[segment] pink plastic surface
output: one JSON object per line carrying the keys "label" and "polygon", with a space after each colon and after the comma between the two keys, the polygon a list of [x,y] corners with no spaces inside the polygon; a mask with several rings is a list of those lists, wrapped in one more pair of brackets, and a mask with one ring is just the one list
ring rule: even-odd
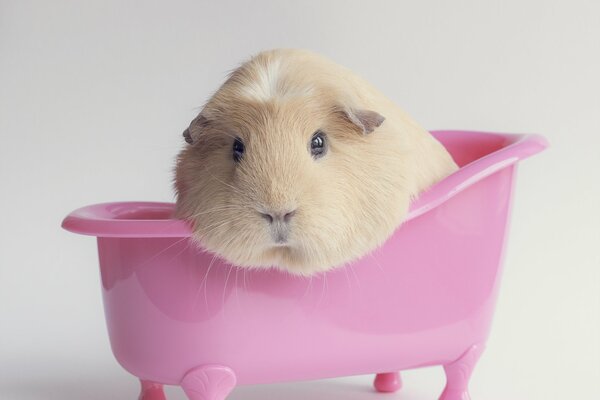
{"label": "pink plastic surface", "polygon": [[433,134],[446,146],[461,169],[425,192],[412,206],[408,219],[381,248],[346,267],[310,278],[302,278],[271,270],[249,270],[230,265],[194,247],[190,240],[190,227],[182,221],[169,219],[173,204],[137,202],[92,205],[72,212],[63,222],[63,227],[73,232],[97,236],[105,310],[112,350],[122,366],[143,381],[142,400],[162,399],[161,384],[181,385],[190,399],[222,399],[237,385],[302,380],[381,372],[375,380],[376,389],[384,392],[398,390],[401,378],[394,371],[432,365],[444,365],[448,381],[441,400],[467,400],[467,382],[487,339],[497,295],[517,161],[543,150],[548,145],[541,136],[454,131],[438,131]]}

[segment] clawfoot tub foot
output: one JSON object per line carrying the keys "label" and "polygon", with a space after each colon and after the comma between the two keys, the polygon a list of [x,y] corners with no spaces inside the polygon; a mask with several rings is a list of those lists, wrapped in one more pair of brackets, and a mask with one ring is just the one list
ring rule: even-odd
{"label": "clawfoot tub foot", "polygon": [[163,385],[158,383],[152,382],[150,381],[140,380],[141,386],[141,390],[138,400],[166,400],[163,389]]}
{"label": "clawfoot tub foot", "polygon": [[234,373],[230,368],[220,365],[206,365],[192,369],[186,374],[181,382],[181,385],[185,393],[190,400],[224,400],[229,394],[235,386],[236,382],[236,377]]}
{"label": "clawfoot tub foot", "polygon": [[392,372],[388,373],[381,373],[377,374],[374,380],[374,385],[375,389],[379,392],[386,393],[396,392],[401,388],[402,384],[399,372]]}
{"label": "clawfoot tub foot", "polygon": [[483,344],[478,344],[472,346],[457,360],[449,364],[444,365],[444,368],[447,380],[446,386],[439,400],[470,400],[470,396],[468,392],[468,383],[473,370],[485,347]]}

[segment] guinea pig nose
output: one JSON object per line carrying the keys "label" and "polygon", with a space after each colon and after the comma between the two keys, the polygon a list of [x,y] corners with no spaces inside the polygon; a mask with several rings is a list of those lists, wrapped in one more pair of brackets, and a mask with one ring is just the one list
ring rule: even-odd
{"label": "guinea pig nose", "polygon": [[293,210],[288,212],[284,214],[283,219],[285,222],[289,222],[292,217],[296,214],[296,210],[295,209]]}
{"label": "guinea pig nose", "polygon": [[270,223],[274,223],[272,222],[277,221],[289,222],[296,212],[296,210],[290,210],[292,211],[284,212],[266,212],[268,213],[259,212],[260,215]]}
{"label": "guinea pig nose", "polygon": [[272,214],[259,212],[260,215],[270,223],[272,223],[274,219]]}

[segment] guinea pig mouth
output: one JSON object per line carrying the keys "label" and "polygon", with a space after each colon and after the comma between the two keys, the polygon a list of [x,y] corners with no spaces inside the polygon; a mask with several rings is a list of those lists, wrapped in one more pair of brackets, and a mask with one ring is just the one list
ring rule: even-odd
{"label": "guinea pig mouth", "polygon": [[274,233],[273,238],[275,244],[286,244],[288,241],[288,236],[287,234],[282,232],[279,232],[275,234]]}
{"label": "guinea pig mouth", "polygon": [[290,249],[295,246],[293,246],[293,241],[288,230],[282,231],[271,231],[271,239],[267,245],[273,249],[283,250]]}
{"label": "guinea pig mouth", "polygon": [[290,233],[287,224],[283,224],[275,223],[270,228],[271,237],[272,239],[272,243],[276,246],[283,246],[288,245]]}
{"label": "guinea pig mouth", "polygon": [[289,242],[288,237],[287,235],[277,234],[273,235],[273,239],[272,244],[275,247],[284,247],[289,246]]}

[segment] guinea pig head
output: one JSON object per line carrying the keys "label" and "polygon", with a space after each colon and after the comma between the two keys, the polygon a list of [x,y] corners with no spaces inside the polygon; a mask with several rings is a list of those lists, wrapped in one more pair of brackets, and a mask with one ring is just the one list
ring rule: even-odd
{"label": "guinea pig head", "polygon": [[234,71],[183,133],[187,144],[178,157],[175,178],[177,197],[176,216],[192,222],[193,237],[201,247],[236,265],[243,267],[275,267],[298,275],[308,275],[341,265],[365,255],[387,239],[408,209],[410,190],[406,188],[405,163],[399,156],[399,144],[402,139],[385,119],[379,103],[372,101],[360,82],[348,70],[308,52],[279,50],[260,54]]}
{"label": "guinea pig head", "polygon": [[335,90],[322,90],[316,86],[296,87],[292,93],[264,98],[249,95],[243,85],[230,78],[210,100],[184,133],[187,146],[179,155],[176,170],[177,216],[192,221],[194,238],[203,247],[233,264],[244,267],[276,267],[294,274],[307,275],[343,264],[371,249],[380,237],[372,233],[388,216],[370,208],[375,204],[369,182],[382,191],[394,182],[384,173],[377,179],[377,165],[365,165],[365,157],[374,152],[372,138],[385,118],[374,110],[354,108]]}

